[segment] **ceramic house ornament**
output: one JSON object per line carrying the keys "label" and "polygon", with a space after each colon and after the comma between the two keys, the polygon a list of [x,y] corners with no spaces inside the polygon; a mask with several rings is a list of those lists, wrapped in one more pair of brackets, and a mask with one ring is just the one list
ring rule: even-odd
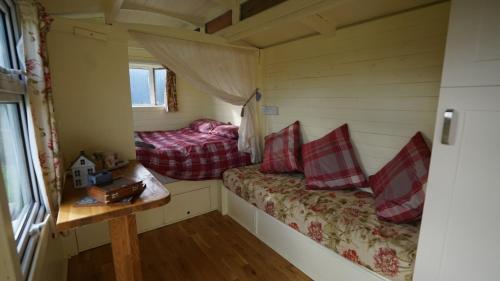
{"label": "ceramic house ornament", "polygon": [[79,157],[72,163],[71,167],[73,182],[75,188],[81,188],[86,187],[91,185],[88,175],[95,173],[95,163],[90,160],[85,154],[82,150]]}

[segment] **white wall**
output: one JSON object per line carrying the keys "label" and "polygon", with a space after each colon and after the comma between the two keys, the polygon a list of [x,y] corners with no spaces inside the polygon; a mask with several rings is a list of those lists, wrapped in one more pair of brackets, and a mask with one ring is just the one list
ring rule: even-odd
{"label": "white wall", "polygon": [[280,116],[265,116],[263,120],[265,132],[277,131],[296,120],[300,120],[304,143],[319,138],[344,123],[348,123],[354,144],[360,155],[360,160],[368,174],[373,174],[393,157],[417,131],[422,131],[428,139],[432,139],[437,105],[448,20],[449,2],[436,5],[338,30],[333,37],[317,36],[269,48],[264,50],[263,76],[265,104],[279,106]]}
{"label": "white wall", "polygon": [[232,105],[219,99],[211,97],[211,117],[218,120],[225,122],[230,122],[236,125],[240,125],[241,119],[241,107]]}
{"label": "white wall", "polygon": [[67,256],[64,252],[63,245],[63,238],[60,234],[57,238],[52,237],[52,232],[50,223],[45,226],[41,232],[34,258],[32,266],[31,265],[28,281],[65,281],[67,278],[67,272],[68,260]]}
{"label": "white wall", "polygon": [[[48,47],[53,88],[55,115],[59,132],[59,139],[66,164],[70,163],[78,155],[80,150],[85,150],[89,152],[102,151],[112,151],[117,152],[125,159],[135,159],[135,153],[133,135],[131,101],[128,71],[127,34],[124,30],[102,24],[95,24],[61,18],[56,18],[48,35]],[[105,41],[74,35],[74,27],[102,33],[108,37]]]}
{"label": "white wall", "polygon": [[[179,108],[179,112],[165,112],[162,107],[153,108],[149,107],[133,108],[134,131],[170,130],[177,129],[188,126],[191,121],[200,118],[211,118],[239,125],[240,121],[239,113],[239,107],[233,106],[216,98],[201,92],[192,86],[177,74],[177,92]],[[143,49],[138,47],[129,47],[129,58],[130,62],[141,62],[158,63],[152,56]]]}

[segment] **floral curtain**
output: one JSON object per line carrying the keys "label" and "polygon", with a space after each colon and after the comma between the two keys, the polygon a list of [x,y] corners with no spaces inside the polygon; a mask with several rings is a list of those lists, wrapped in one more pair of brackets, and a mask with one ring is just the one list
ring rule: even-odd
{"label": "floral curtain", "polygon": [[51,78],[49,68],[47,46],[47,34],[53,19],[46,13],[44,8],[40,3],[31,1],[17,1],[18,5],[21,22],[22,36],[22,43],[24,46],[25,70],[27,73],[27,94],[33,127],[33,132],[35,139],[38,152],[39,164],[43,179],[40,183],[46,189],[46,204],[52,213],[57,212],[60,201],[63,175],[59,152],[59,148],[55,123],[51,83]]}
{"label": "floral curtain", "polygon": [[167,72],[166,87],[165,108],[167,112],[177,112],[178,110],[177,92],[176,89],[176,75],[173,71],[166,67]]}

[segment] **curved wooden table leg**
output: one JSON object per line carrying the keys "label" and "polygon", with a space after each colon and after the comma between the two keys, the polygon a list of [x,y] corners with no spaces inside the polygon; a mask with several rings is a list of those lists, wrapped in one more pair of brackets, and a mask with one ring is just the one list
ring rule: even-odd
{"label": "curved wooden table leg", "polygon": [[142,276],[140,254],[138,243],[136,220],[135,214],[125,216],[116,218],[109,221],[109,229],[111,238],[112,246],[114,268],[116,279],[118,281],[143,281]]}

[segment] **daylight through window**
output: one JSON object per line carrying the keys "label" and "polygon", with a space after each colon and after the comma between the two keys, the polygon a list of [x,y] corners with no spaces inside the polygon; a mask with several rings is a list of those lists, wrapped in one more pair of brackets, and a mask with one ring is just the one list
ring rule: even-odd
{"label": "daylight through window", "polygon": [[138,65],[134,64],[129,66],[129,71],[131,91],[132,106],[140,107],[141,106],[163,106],[165,102],[165,95],[167,79],[167,71],[164,67],[153,65]]}

